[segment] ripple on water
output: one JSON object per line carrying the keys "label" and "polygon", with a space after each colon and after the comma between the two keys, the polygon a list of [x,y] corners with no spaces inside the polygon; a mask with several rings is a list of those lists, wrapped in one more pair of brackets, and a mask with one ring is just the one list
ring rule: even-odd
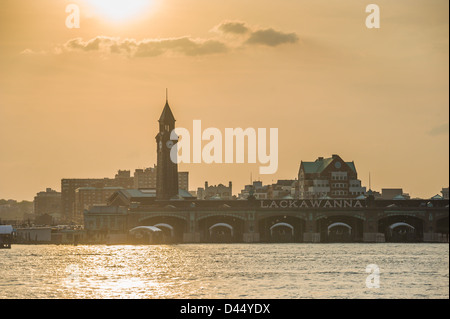
{"label": "ripple on water", "polygon": [[[193,244],[168,246],[35,246],[18,245],[0,254],[0,298],[302,298],[449,298],[449,246],[444,244],[266,244],[253,244],[209,245]],[[380,289],[366,289],[366,266],[370,264],[377,264],[380,269]]]}

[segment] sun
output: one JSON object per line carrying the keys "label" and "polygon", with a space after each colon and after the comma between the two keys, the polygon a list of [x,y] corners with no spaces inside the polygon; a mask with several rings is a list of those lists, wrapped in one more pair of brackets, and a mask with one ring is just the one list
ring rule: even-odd
{"label": "sun", "polygon": [[154,0],[87,0],[89,4],[95,12],[97,14],[107,19],[118,21],[123,21],[131,19],[136,17],[149,9],[153,1]]}

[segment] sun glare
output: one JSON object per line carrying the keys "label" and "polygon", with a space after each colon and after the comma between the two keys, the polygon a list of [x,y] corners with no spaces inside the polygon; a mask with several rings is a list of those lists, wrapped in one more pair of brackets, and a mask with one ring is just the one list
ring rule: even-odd
{"label": "sun glare", "polygon": [[153,0],[87,0],[96,13],[102,17],[116,21],[122,21],[134,18],[146,11],[152,4]]}

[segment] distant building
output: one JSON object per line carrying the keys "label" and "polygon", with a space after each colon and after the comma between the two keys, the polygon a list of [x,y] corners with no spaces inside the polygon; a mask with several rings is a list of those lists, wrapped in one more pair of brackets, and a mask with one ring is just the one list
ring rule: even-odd
{"label": "distant building", "polygon": [[385,200],[402,199],[410,199],[410,195],[406,193],[403,193],[403,189],[401,188],[383,188],[381,191],[381,199]]}
{"label": "distant building", "polygon": [[77,188],[84,187],[94,187],[98,188],[109,187],[114,187],[131,188],[134,186],[134,182],[133,178],[129,176],[129,171],[119,171],[116,175],[114,179],[109,178],[97,179],[61,179],[61,209],[62,215],[67,221],[82,222],[82,216],[75,214],[75,192]]}
{"label": "distant building", "polygon": [[118,172],[115,176],[115,179],[122,179],[127,181],[128,183],[131,177],[130,172],[129,170],[118,170]]}
{"label": "distant building", "polygon": [[51,189],[52,188],[47,188],[46,191],[39,192],[34,198],[34,211],[35,215],[40,216],[47,214],[57,219],[61,217],[61,193]]}
{"label": "distant building", "polygon": [[[136,169],[134,173],[134,189],[156,189],[157,167],[155,164],[154,167],[147,168],[143,169]],[[179,188],[188,191],[189,189],[189,172],[178,172],[178,182]]]}
{"label": "distant building", "polygon": [[35,216],[33,212],[34,210],[34,203],[30,201],[24,201],[18,202],[14,200],[0,200],[0,224],[6,223],[11,223],[15,224],[18,220],[22,220],[33,219]]}
{"label": "distant building", "polygon": [[374,199],[382,199],[382,197],[381,192],[377,191],[375,191],[369,190],[367,193],[367,195],[372,195]]}
{"label": "distant building", "polygon": [[442,188],[442,191],[441,191],[443,199],[449,199],[449,187],[445,188]]}
{"label": "distant building", "polygon": [[254,181],[252,185],[245,185],[243,190],[238,194],[238,199],[248,199],[252,195],[256,199],[260,200],[265,199],[275,199],[294,198],[296,194],[297,180],[278,180],[277,183],[269,185],[263,185],[261,181]]}
{"label": "distant building", "polygon": [[156,189],[156,179],[157,175],[156,170],[156,165],[153,167],[142,169],[136,169],[134,173],[134,188],[137,189]]}
{"label": "distant building", "polygon": [[178,172],[178,181],[179,189],[186,190],[184,191],[189,191],[189,172]]}
{"label": "distant building", "polygon": [[238,199],[247,199],[251,196],[252,196],[256,199],[268,199],[268,195],[269,187],[268,185],[264,185],[263,186],[262,181],[253,181],[252,185],[245,185],[244,187],[238,195]]}
{"label": "distant building", "polygon": [[268,199],[278,199],[291,198],[293,199],[296,193],[297,181],[295,180],[278,180],[277,183],[270,185],[268,189]]}
{"label": "distant building", "polygon": [[232,183],[230,180],[228,187],[222,184],[210,186],[206,180],[205,184],[205,188],[198,188],[197,191],[197,199],[205,200],[216,199],[229,200],[233,199],[232,190]]}
{"label": "distant building", "polygon": [[76,216],[83,216],[83,211],[95,205],[105,205],[110,197],[116,192],[123,187],[104,187],[100,188],[92,187],[81,187],[75,190],[75,212]]}
{"label": "distant building", "polygon": [[298,193],[300,199],[315,198],[354,198],[366,194],[366,188],[361,186],[361,182],[357,177],[357,172],[354,162],[346,162],[338,155],[335,154],[328,158],[319,157],[315,162],[301,162],[298,177]]}

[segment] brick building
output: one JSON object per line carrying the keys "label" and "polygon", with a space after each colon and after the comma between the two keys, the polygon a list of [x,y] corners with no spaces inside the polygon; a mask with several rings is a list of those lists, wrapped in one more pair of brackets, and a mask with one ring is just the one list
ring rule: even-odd
{"label": "brick building", "polygon": [[93,187],[97,188],[112,187],[133,188],[134,184],[134,179],[130,175],[130,171],[118,171],[114,179],[108,178],[102,178],[94,179],[90,178],[84,179],[61,179],[61,213],[63,217],[68,222],[72,221],[77,222],[82,222],[82,216],[75,213],[75,193],[78,188],[83,187]]}
{"label": "brick building", "polygon": [[298,177],[299,199],[316,198],[354,198],[366,194],[366,188],[361,186],[361,182],[357,177],[357,172],[354,162],[344,162],[340,156],[336,154],[329,158],[319,157],[315,162],[301,162]]}
{"label": "brick building", "polygon": [[61,216],[61,193],[54,190],[50,188],[47,188],[46,191],[38,192],[34,198],[34,215],[41,216],[46,214],[51,216],[54,218],[59,219]]}

